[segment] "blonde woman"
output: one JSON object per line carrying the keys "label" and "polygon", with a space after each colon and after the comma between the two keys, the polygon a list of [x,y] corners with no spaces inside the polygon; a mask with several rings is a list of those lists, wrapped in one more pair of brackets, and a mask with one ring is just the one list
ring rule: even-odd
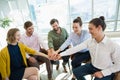
{"label": "blonde woman", "polygon": [[29,53],[35,55],[40,55],[48,58],[48,56],[42,53],[36,51],[28,47],[23,44],[18,42],[20,38],[20,33],[19,29],[15,28],[13,28],[9,30],[7,34],[7,41],[8,45],[4,48],[1,50],[0,55],[0,71],[2,78],[2,80],[20,80],[24,79],[31,80],[39,80],[38,75],[38,69],[34,67],[31,67],[27,68],[26,55],[26,53]]}

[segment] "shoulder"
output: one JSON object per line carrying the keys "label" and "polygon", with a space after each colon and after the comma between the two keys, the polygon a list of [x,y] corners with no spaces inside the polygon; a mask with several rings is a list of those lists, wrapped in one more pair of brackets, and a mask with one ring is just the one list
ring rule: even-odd
{"label": "shoulder", "polygon": [[88,37],[90,37],[90,33],[86,30],[82,30],[82,32],[83,36]]}
{"label": "shoulder", "polygon": [[66,30],[66,29],[61,27],[60,26],[61,30],[67,31]]}
{"label": "shoulder", "polygon": [[61,28],[62,32],[65,32],[63,33],[68,34],[67,30],[65,28]]}
{"label": "shoulder", "polygon": [[111,39],[107,37],[106,38],[106,43],[110,45],[116,47],[114,46],[119,46],[116,41]]}
{"label": "shoulder", "polygon": [[69,36],[74,36],[77,35],[73,32],[71,32]]}
{"label": "shoulder", "polygon": [[89,34],[90,33],[86,30],[82,30],[83,33]]}
{"label": "shoulder", "polygon": [[39,34],[35,32],[32,34],[32,36],[37,37],[39,37]]}
{"label": "shoulder", "polygon": [[53,30],[50,30],[48,33],[48,35],[52,34],[53,32]]}
{"label": "shoulder", "polygon": [[117,43],[118,42],[109,38],[107,38],[106,42],[106,46],[109,47],[107,48],[113,52],[116,52],[114,51],[119,50],[120,52],[120,45]]}
{"label": "shoulder", "polygon": [[8,51],[7,47],[8,46],[4,47],[0,52],[0,55],[4,55],[7,54],[7,49]]}
{"label": "shoulder", "polygon": [[27,37],[26,33],[24,33],[21,35],[20,42],[24,42],[26,39],[26,35]]}
{"label": "shoulder", "polygon": [[39,34],[35,32],[33,32],[34,37],[35,36],[38,36]]}
{"label": "shoulder", "polygon": [[21,38],[24,38],[26,35],[26,33],[23,33],[21,36]]}
{"label": "shoulder", "polygon": [[26,45],[21,42],[19,42],[18,45],[20,48],[24,48]]}

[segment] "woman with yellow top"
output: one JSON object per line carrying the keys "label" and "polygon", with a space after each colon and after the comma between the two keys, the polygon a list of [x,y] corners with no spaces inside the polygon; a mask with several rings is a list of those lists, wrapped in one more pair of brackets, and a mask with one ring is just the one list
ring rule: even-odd
{"label": "woman with yellow top", "polygon": [[15,28],[13,28],[9,30],[7,34],[7,41],[8,45],[0,51],[0,71],[2,78],[2,80],[20,80],[24,79],[31,80],[39,80],[38,75],[38,69],[34,67],[31,67],[27,68],[26,55],[26,53],[30,53],[36,55],[40,55],[48,58],[48,56],[42,53],[38,52],[37,52],[34,50],[28,47],[23,44],[18,42],[20,38],[20,34],[19,29]]}

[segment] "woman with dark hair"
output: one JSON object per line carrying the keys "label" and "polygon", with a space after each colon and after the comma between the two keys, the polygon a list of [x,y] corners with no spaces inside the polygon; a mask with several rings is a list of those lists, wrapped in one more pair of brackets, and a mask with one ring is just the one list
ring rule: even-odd
{"label": "woman with dark hair", "polygon": [[27,68],[26,55],[26,53],[29,53],[35,55],[40,55],[48,58],[48,56],[42,53],[36,51],[28,47],[23,44],[18,42],[20,38],[20,33],[19,29],[15,28],[13,28],[9,30],[7,34],[7,41],[8,45],[4,48],[1,50],[0,55],[0,71],[2,78],[2,80],[20,80],[24,79],[31,80],[38,80],[41,78],[38,78],[38,69],[35,67],[31,67]]}
{"label": "woman with dark hair", "polygon": [[[89,38],[90,36],[89,32],[86,30],[82,30],[82,21],[80,17],[77,17],[77,18],[73,20],[73,31],[75,31],[71,33],[67,39],[57,51],[57,53],[58,53],[63,50],[68,46],[71,45],[71,42],[73,46],[75,46],[82,43],[83,42]],[[81,66],[81,63],[86,60],[89,60],[90,59],[90,55],[88,49],[87,48],[82,50],[81,50],[73,55],[72,64],[71,62],[72,66],[72,69],[74,69],[78,67],[79,66]],[[75,77],[73,76],[72,80],[75,80]]]}
{"label": "woman with dark hair", "polygon": [[73,54],[83,49],[88,48],[90,52],[91,58],[91,63],[88,63],[82,66],[76,67],[78,68],[73,69],[73,72],[75,76],[78,80],[87,80],[84,77],[84,76],[90,74],[94,74],[92,75],[96,78],[93,80],[113,80],[113,74],[116,72],[120,71],[120,46],[112,41],[106,36],[105,37],[104,31],[106,27],[105,20],[104,22],[104,18],[103,16],[99,18],[96,18],[92,19],[89,23],[89,31],[92,37],[93,38],[91,38],[76,46],[67,50],[66,51],[59,54],[55,54],[50,58],[53,59],[58,59],[62,57],[60,56],[64,56]]}

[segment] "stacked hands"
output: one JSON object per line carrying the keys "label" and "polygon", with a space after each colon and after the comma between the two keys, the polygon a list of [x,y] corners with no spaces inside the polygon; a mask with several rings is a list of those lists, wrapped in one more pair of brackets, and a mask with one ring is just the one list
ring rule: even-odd
{"label": "stacked hands", "polygon": [[52,60],[57,60],[61,59],[60,53],[59,55],[57,52],[53,52],[53,53],[48,55],[49,59]]}

